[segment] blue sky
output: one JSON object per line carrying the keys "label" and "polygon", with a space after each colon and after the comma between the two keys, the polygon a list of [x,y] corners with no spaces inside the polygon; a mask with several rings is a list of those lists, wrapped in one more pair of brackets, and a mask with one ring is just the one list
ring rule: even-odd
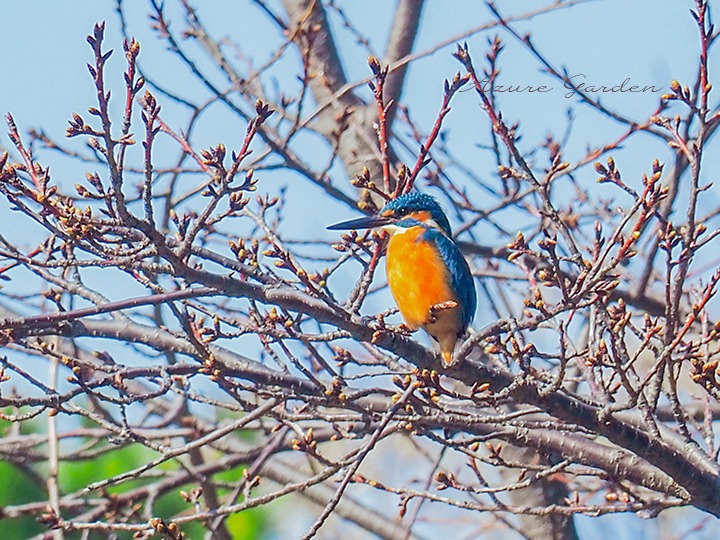
{"label": "blue sky", "polygon": [[[633,84],[668,88],[670,79],[690,82],[695,74],[697,39],[688,10],[692,2],[673,0],[606,0],[589,3],[515,24],[519,32],[532,31],[534,44],[559,68],[566,67],[569,73],[586,75],[587,85],[615,86],[628,77]],[[0,39],[5,54],[5,83],[0,86],[0,112],[12,112],[21,130],[42,128],[52,137],[62,140],[69,116],[94,104],[94,89],[84,64],[92,58],[85,38],[96,21],[107,20],[106,43],[117,51],[108,67],[109,81],[120,95],[122,61],[119,25],[112,1],[71,1],[63,2],[14,2],[4,5],[5,21],[32,21],[32,34],[27,23],[6,25]],[[511,37],[502,33],[507,48],[501,57],[499,83],[511,85],[552,85],[553,91],[545,93],[500,94],[498,98],[507,121],[522,120],[520,131],[527,149],[536,145],[549,132],[559,136],[565,131],[567,107],[575,106],[576,121],[568,152],[570,158],[581,156],[587,146],[605,144],[625,129],[565,96],[567,89],[541,72],[535,59]],[[258,64],[268,57],[280,36],[255,7],[241,3],[232,7],[216,2],[205,2],[199,13],[208,27],[221,36],[235,37],[242,43],[250,43]],[[428,130],[437,113],[441,97],[442,79],[451,77],[461,67],[451,56],[453,44],[413,63],[406,87],[405,102],[411,105],[412,118],[423,128]],[[489,12],[480,1],[445,2],[428,1],[416,49],[421,51],[490,20]],[[137,1],[128,12],[130,31],[142,43],[141,64],[164,84],[183,88],[189,97],[206,93],[156,40],[147,23],[148,7]],[[477,148],[477,140],[487,136],[487,125],[473,92],[458,94],[445,125],[456,151],[475,159],[481,172],[492,173],[492,161]],[[382,52],[387,38],[391,1],[373,0],[366,2],[341,2],[343,8],[375,44],[376,50]],[[243,127],[218,107],[208,112],[209,119],[196,133],[196,142],[202,147],[222,141],[230,147]],[[603,94],[602,103],[628,116],[642,121],[657,105],[658,93]],[[653,157],[669,157],[669,151],[657,142],[640,135],[632,144],[638,159],[620,161],[626,179],[639,179],[640,173],[648,170]],[[354,44],[349,33],[339,30],[337,34],[350,80],[360,80],[368,75],[364,49]],[[488,33],[481,33],[468,39],[476,64],[482,64]],[[500,10],[508,16],[544,3],[522,2],[498,2]],[[182,119],[187,112],[161,99],[167,120]],[[62,181],[65,163],[57,159],[53,166],[55,181]],[[345,207],[328,208],[329,220],[344,217]],[[312,222],[305,220],[298,232],[318,233]],[[121,99],[115,99],[114,106],[119,109]],[[8,140],[2,137],[0,145],[7,146]],[[588,167],[586,174],[595,175]]]}

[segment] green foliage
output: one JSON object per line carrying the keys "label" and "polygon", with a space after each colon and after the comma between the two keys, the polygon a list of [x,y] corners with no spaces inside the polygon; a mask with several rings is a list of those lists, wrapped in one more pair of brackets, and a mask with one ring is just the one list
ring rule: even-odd
{"label": "green foliage", "polygon": [[[60,467],[59,482],[62,493],[71,493],[81,490],[91,483],[120,474],[138,467],[157,456],[155,453],[140,445],[134,444],[100,455],[92,460],[63,462]],[[15,466],[6,462],[0,462],[0,507],[47,500],[45,489]],[[234,540],[254,540],[262,537],[268,526],[266,509],[252,509],[229,516],[225,523]],[[155,516],[168,520],[192,508],[179,494],[181,489],[189,490],[196,486],[188,485],[166,494],[157,500],[154,509]],[[27,538],[45,531],[45,527],[32,517],[0,520],[3,527],[2,538]],[[181,527],[187,538],[202,538],[206,531],[201,523],[191,523]],[[146,480],[137,480],[108,487],[108,492],[121,493],[145,484]],[[243,467],[220,473],[219,478],[226,482],[233,483],[241,480]],[[166,470],[177,469],[177,464],[171,460],[161,466]],[[131,540],[132,534],[118,533],[117,538]],[[66,535],[67,539],[79,538],[79,534]],[[220,495],[227,495],[230,490],[221,490]]]}
{"label": "green foliage", "polygon": [[[63,462],[59,472],[59,483],[63,493],[73,492],[85,488],[88,484],[118,475],[138,467],[156,455],[152,452],[139,444],[133,444],[101,455],[94,459],[90,460]],[[108,492],[120,493],[136,486],[135,482],[125,482],[119,487],[108,487]]]}
{"label": "green foliage", "polygon": [[[7,462],[0,461],[0,508],[9,505],[17,505],[46,500],[46,493],[30,478],[13,465]],[[2,537],[10,539],[28,538],[45,530],[44,526],[31,517],[12,519],[0,519],[0,524],[2,528]]]}
{"label": "green foliage", "polygon": [[[226,525],[231,535],[234,540],[253,540],[262,537],[263,533],[267,532],[269,524],[268,519],[268,509],[264,508],[256,507],[229,516],[226,521]],[[234,483],[241,481],[245,467],[238,467],[218,474],[217,478],[225,482]],[[229,490],[220,490],[220,496],[228,494]]]}

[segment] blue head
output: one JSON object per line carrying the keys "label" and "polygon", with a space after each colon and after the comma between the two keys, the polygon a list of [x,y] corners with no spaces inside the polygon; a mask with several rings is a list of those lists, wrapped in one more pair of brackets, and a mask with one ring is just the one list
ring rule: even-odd
{"label": "blue head", "polygon": [[378,215],[354,219],[326,227],[331,230],[356,229],[379,227],[391,225],[406,227],[421,224],[439,229],[444,234],[450,238],[452,234],[451,227],[447,218],[435,198],[426,194],[414,192],[405,194],[387,202]]}
{"label": "blue head", "polygon": [[398,220],[398,225],[402,226],[404,220],[411,220],[418,221],[427,225],[434,226],[438,228],[449,237],[452,235],[451,227],[446,216],[435,198],[429,195],[415,192],[400,196],[388,202],[380,212],[380,216],[389,216]]}

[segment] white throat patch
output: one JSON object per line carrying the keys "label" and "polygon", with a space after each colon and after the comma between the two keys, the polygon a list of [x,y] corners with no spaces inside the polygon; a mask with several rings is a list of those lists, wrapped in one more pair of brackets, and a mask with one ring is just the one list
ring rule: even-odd
{"label": "white throat patch", "polygon": [[[387,224],[389,225],[382,226],[381,229],[387,232],[390,236],[402,234],[407,233],[411,228],[398,226],[394,224]],[[441,232],[442,234],[446,234],[434,219],[430,219],[423,222],[418,222],[426,226],[434,228]]]}

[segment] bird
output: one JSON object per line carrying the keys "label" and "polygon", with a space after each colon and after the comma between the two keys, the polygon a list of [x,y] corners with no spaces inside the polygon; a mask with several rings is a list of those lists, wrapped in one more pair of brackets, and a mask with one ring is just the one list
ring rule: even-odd
{"label": "bird", "polygon": [[387,231],[390,237],[386,252],[386,271],[389,288],[407,327],[413,331],[423,328],[439,346],[444,367],[451,367],[454,363],[454,349],[459,339],[465,334],[475,315],[477,301],[474,280],[468,264],[452,237],[452,230],[448,219],[436,199],[428,194],[411,192],[389,200],[378,214],[345,221],[328,226],[328,230],[351,230],[377,228]]}

